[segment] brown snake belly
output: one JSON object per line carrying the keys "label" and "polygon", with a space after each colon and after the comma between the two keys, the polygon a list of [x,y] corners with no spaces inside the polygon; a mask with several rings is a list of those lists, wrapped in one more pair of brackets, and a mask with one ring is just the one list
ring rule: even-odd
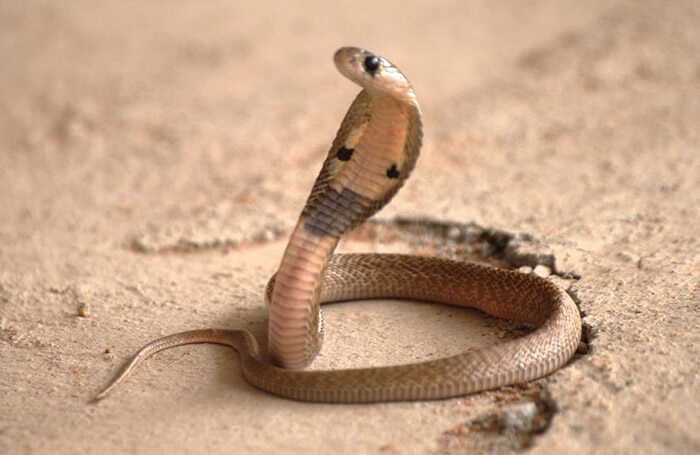
{"label": "brown snake belly", "polygon": [[[268,362],[255,338],[248,331],[209,329],[172,334],[149,343],[138,352],[124,370],[96,399],[102,399],[130,376],[141,362],[159,350],[190,343],[213,343],[231,346],[239,352],[244,378],[258,388],[288,398],[306,401],[358,403],[363,402],[439,399],[485,390],[545,376],[566,363],[575,351],[581,336],[581,322],[577,307],[564,290],[540,277],[433,257],[385,254],[332,254],[340,237],[384,206],[400,188],[415,166],[422,140],[421,112],[412,87],[403,74],[387,60],[360,48],[341,48],[334,56],[339,71],[363,88],[347,112],[285,251],[279,269],[267,285],[266,300],[269,312],[268,349],[273,363]],[[320,303],[373,298],[399,298],[435,302],[475,308],[498,317],[516,320],[537,327],[531,334],[485,349],[431,361],[396,366],[329,371],[306,371],[298,369],[310,364],[322,345],[323,333]]]}

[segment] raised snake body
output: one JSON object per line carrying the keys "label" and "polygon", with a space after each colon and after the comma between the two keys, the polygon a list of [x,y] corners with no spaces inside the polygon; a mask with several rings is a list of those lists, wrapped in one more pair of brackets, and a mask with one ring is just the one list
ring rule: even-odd
{"label": "raised snake body", "polygon": [[[129,377],[139,363],[160,350],[191,343],[214,343],[232,346],[239,352],[244,378],[258,388],[284,397],[306,401],[349,403],[447,398],[538,378],[558,369],[573,355],[581,336],[581,322],[577,308],[566,292],[547,280],[530,275],[440,258],[389,254],[332,254],[340,237],[384,206],[395,194],[411,172],[418,157],[422,136],[421,112],[412,87],[403,74],[387,60],[360,48],[346,47],[336,51],[335,62],[340,72],[363,88],[347,112],[289,242],[279,268],[266,287],[266,302],[269,310],[268,349],[274,364],[267,362],[255,338],[246,330],[196,330],[163,337],[144,346],[115,380],[95,398],[100,400]],[[311,362],[321,347],[323,331],[320,303],[370,298],[402,298],[436,302],[476,308],[498,317],[517,320],[537,327],[535,331],[523,337],[482,350],[431,361],[387,367],[323,371],[299,370]]]}

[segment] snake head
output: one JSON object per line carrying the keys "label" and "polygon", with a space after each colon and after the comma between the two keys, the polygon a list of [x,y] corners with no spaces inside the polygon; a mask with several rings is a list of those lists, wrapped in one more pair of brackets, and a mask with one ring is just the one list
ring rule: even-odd
{"label": "snake head", "polygon": [[413,88],[402,72],[394,65],[386,59],[378,55],[364,49],[356,47],[342,47],[334,54],[334,61],[339,71],[350,80],[356,83],[373,95],[382,94],[388,95],[400,102],[417,107],[418,105]]}

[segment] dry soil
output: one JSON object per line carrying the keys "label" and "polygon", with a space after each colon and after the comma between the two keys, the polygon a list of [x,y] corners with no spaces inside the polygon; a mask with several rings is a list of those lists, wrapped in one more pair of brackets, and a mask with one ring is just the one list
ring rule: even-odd
{"label": "dry soil", "polygon": [[[9,454],[120,453],[438,453],[509,452],[528,445],[535,454],[700,454],[700,247],[700,4],[696,1],[400,1],[304,2],[27,0],[0,2],[0,452]],[[96,405],[87,403],[141,344],[157,336],[201,326],[244,327],[265,335],[263,291],[338,125],[358,89],[336,72],[330,57],[342,45],[364,46],[393,60],[413,82],[425,113],[425,144],[415,175],[379,218],[433,219],[449,225],[471,222],[510,233],[528,234],[555,259],[556,272],[580,277],[570,283],[589,328],[588,350],[548,378],[534,384],[436,402],[344,406],[296,403],[260,392],[242,380],[235,352],[224,347],[190,346],[158,354],[109,399]],[[479,315],[438,306],[384,302],[335,305],[327,313],[327,340],[315,368],[388,364],[442,356],[510,336]],[[381,237],[361,239],[348,247],[372,250],[417,249],[414,243]],[[519,435],[517,416],[535,408],[544,421]]]}

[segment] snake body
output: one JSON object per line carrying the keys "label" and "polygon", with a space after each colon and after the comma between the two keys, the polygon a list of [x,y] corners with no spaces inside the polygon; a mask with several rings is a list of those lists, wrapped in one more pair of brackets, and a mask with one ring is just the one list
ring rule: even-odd
{"label": "snake body", "polygon": [[[239,353],[243,375],[255,387],[288,398],[305,401],[346,403],[438,399],[462,395],[538,378],[548,374],[565,364],[575,351],[581,336],[581,322],[577,307],[565,291],[549,281],[535,276],[440,258],[390,254],[332,254],[340,237],[375,213],[394,196],[414,168],[422,141],[421,111],[411,84],[395,66],[384,58],[360,48],[344,47],[335,52],[335,64],[341,73],[362,87],[343,121],[288,244],[277,272],[269,281],[265,295],[269,313],[268,340],[269,362],[253,335],[244,330],[203,329],[170,335],[148,343],[136,354],[121,374],[95,398],[102,399],[130,376],[142,361],[162,349],[193,343],[215,343],[234,347]],[[517,339],[481,350],[430,361],[388,367],[322,371],[300,370],[311,362],[321,347],[323,336],[320,303],[371,298],[403,298],[472,307],[501,318],[512,319],[537,327],[535,331]]]}

